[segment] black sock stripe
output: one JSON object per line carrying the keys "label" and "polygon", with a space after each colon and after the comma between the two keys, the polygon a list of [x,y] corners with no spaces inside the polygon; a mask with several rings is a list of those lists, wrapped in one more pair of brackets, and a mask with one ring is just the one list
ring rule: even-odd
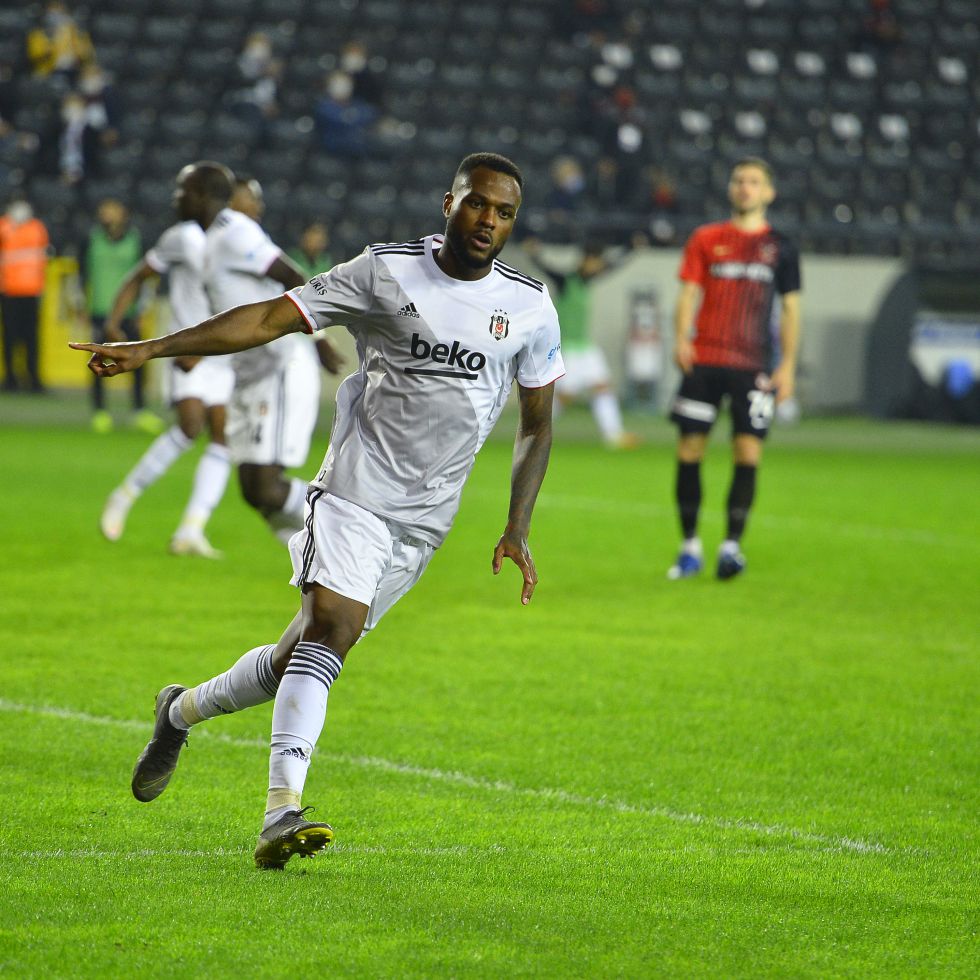
{"label": "black sock stripe", "polygon": [[272,666],[272,659],[274,651],[274,646],[258,658],[258,682],[264,691],[272,697],[274,697],[278,688],[279,682],[275,676]]}
{"label": "black sock stripe", "polygon": [[286,671],[287,674],[295,667],[314,672],[329,678],[331,684],[339,675],[340,670],[332,665],[327,665],[321,661],[294,655]]}
{"label": "black sock stripe", "polygon": [[328,679],[315,672],[303,669],[298,669],[291,666],[286,669],[285,675],[293,675],[308,676],[321,682],[328,690],[331,686],[333,679]]}

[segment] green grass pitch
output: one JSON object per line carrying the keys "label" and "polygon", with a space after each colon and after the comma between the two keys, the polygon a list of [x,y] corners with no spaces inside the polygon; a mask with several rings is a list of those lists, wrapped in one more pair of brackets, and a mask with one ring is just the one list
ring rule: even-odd
{"label": "green grass pitch", "polygon": [[[132,432],[96,437],[77,419],[40,418],[10,397],[0,401],[4,499],[0,596],[0,844],[0,975],[29,977],[977,977],[978,702],[980,437],[962,430],[817,419],[773,434],[745,544],[750,570],[738,581],[665,581],[678,537],[672,505],[672,435],[663,421],[637,419],[648,440],[639,451],[613,455],[590,443],[587,417],[564,415],[531,538],[542,581],[529,608],[520,607],[517,569],[491,576],[490,553],[505,520],[513,416],[506,416],[476,464],[455,529],[421,583],[353,653],[335,688],[305,797],[336,829],[337,844],[314,861],[292,861],[282,873],[258,873],[250,861],[264,801],[270,705],[196,728],[168,792],[147,806],[129,796],[130,769],[151,730],[154,694],[166,682],[196,683],[227,667],[246,648],[275,639],[297,607],[284,552],[231,487],[210,528],[224,562],[170,558],[165,545],[183,506],[195,459],[188,457],[136,504],[123,541],[110,546],[97,533],[103,498],[148,442]],[[720,539],[729,461],[721,432],[706,466],[703,535],[710,556]]]}

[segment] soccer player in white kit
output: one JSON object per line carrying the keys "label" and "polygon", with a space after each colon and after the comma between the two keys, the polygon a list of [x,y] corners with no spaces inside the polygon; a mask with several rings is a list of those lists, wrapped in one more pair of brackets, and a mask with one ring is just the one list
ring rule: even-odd
{"label": "soccer player in white kit", "polygon": [[[224,494],[230,470],[230,454],[225,442],[225,412],[234,384],[234,375],[229,357],[181,357],[170,363],[169,395],[177,413],[177,423],[158,437],[108,498],[99,521],[102,533],[110,541],[120,540],[130,509],[143,491],[161,477],[192,444],[207,424],[211,438],[197,465],[191,495],[177,530],[169,543],[172,554],[220,558],[222,553],[213,548],[205,535],[205,526]],[[174,198],[179,221],[168,228],[121,284],[106,323],[106,335],[111,341],[125,340],[120,324],[146,281],[167,274],[170,312],[168,333],[198,323],[209,315],[210,309],[203,282],[205,232],[186,210],[185,202]]]}
{"label": "soccer player in white kit", "polygon": [[241,307],[175,335],[135,344],[71,346],[93,352],[89,367],[107,377],[135,368],[151,357],[241,351],[336,323],[346,325],[356,341],[359,366],[341,385],[328,452],[310,490],[306,527],[289,541],[294,583],[301,589],[301,609],[277,643],[250,649],[226,672],[194,688],[170,684],[157,695],[154,735],[136,763],[132,784],[135,797],[147,803],[164,791],[191,726],[207,719],[274,699],[268,797],[254,860],[259,868],[282,868],[294,853],[311,857],[334,838],[330,825],[306,821],[301,799],[312,752],[324,724],[328,693],[353,645],[419,580],[433,553],[448,533],[475,456],[500,414],[515,380],[519,388],[520,418],[515,446],[507,524],[493,552],[493,572],[498,573],[507,557],[523,572],[522,603],[529,603],[538,578],[528,545],[532,509],[549,461],[554,383],[563,373],[557,316],[546,287],[495,258],[510,235],[522,197],[522,176],[514,163],[496,154],[473,154],[462,161],[444,201],[445,233],[405,244],[369,246],[362,254],[274,300]]}
{"label": "soccer player in white kit", "polygon": [[[232,360],[236,380],[228,410],[227,436],[232,457],[237,466],[243,498],[260,513],[283,544],[303,526],[307,482],[285,476],[284,470],[305,463],[319,409],[319,365],[336,374],[343,362],[327,339],[290,335],[259,349],[235,353]],[[251,216],[228,206],[236,183],[242,184],[261,202],[261,190],[255,181],[239,181],[222,165],[205,161],[184,168],[178,179],[179,193],[205,232],[204,281],[212,313],[220,313],[239,305],[271,299],[305,282],[301,273]]]}

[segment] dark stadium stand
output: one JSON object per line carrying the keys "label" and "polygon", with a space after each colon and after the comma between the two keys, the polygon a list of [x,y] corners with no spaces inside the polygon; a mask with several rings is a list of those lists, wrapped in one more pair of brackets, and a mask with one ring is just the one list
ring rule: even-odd
{"label": "dark stadium stand", "polygon": [[[95,200],[108,193],[128,202],[147,241],[168,223],[171,180],[182,164],[201,157],[219,158],[261,180],[267,191],[266,225],[277,240],[289,244],[309,219],[328,219],[336,254],[352,254],[368,240],[413,237],[439,226],[438,207],[450,170],[461,155],[479,148],[511,154],[528,174],[524,228],[560,239],[621,239],[658,221],[655,242],[677,241],[704,218],[724,214],[724,185],[732,162],[746,154],[767,156],[776,169],[781,195],[772,215],[811,252],[921,256],[974,265],[980,238],[980,79],[976,52],[980,49],[977,0],[892,0],[897,36],[869,21],[869,0],[671,0],[641,5],[632,0],[498,0],[492,4],[450,0],[101,0],[72,9],[113,81],[115,142],[108,141],[79,186],[65,187],[29,140],[0,139],[0,173],[12,187],[24,182],[60,248],[71,247]],[[367,71],[381,87],[380,117],[369,133],[367,155],[336,156],[322,144],[313,117],[327,74],[342,65],[341,50],[349,39],[362,39],[368,48]],[[63,86],[31,75],[23,39],[39,17],[39,7],[0,10],[0,61],[14,65],[15,130],[42,136],[58,124]],[[281,65],[276,94],[279,115],[267,118],[248,102],[238,59],[248,36],[265,32]],[[569,220],[549,205],[552,163],[565,154],[578,158],[587,181]],[[655,206],[643,194],[653,167],[670,175],[676,196]]]}

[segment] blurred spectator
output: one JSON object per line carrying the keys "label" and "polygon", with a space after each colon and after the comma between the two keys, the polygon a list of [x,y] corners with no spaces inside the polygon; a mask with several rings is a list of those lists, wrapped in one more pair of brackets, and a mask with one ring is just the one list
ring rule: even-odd
{"label": "blurred spectator", "polygon": [[326,225],[321,222],[313,222],[304,229],[300,237],[298,245],[288,252],[289,257],[293,260],[309,281],[319,273],[329,270],[333,265],[331,257],[327,250],[329,243],[329,235]]}
{"label": "blurred spectator", "polygon": [[371,148],[371,129],[379,114],[377,108],[362,100],[353,97],[354,82],[350,75],[337,69],[329,74],[326,81],[326,91],[315,107],[314,114],[317,132],[324,151],[341,157],[358,158],[367,155]]}
{"label": "blurred spectator", "polygon": [[53,117],[41,139],[39,153],[38,169],[42,172],[59,175],[66,184],[73,185],[78,184],[88,177],[100,176],[102,172],[102,159],[103,137],[107,129],[107,117],[103,107],[96,103],[90,106],[83,95],[72,90],[63,97],[59,114]]}
{"label": "blurred spectator", "polygon": [[243,85],[231,93],[230,102],[236,111],[256,126],[257,135],[264,136],[266,124],[279,115],[279,88],[282,76],[282,62],[273,56],[273,48],[269,38],[264,32],[254,32],[248,39],[237,63]]}
{"label": "blurred spectator", "polygon": [[[130,270],[142,259],[142,247],[139,232],[130,225],[129,211],[119,200],[106,199],[98,204],[95,223],[81,251],[81,272],[85,288],[86,308],[94,341],[119,340],[139,340],[135,305],[128,310],[120,325],[120,334],[108,338],[105,333],[106,320],[111,311],[116,294]],[[162,430],[163,424],[159,418],[145,409],[143,368],[133,373],[132,402],[135,426],[154,435]],[[93,375],[93,408],[92,428],[98,433],[108,433],[113,427],[113,418],[106,409],[103,379]]]}
{"label": "blurred spectator", "polygon": [[118,140],[119,104],[109,76],[95,60],[87,61],[81,68],[76,89],[85,101],[87,117],[90,123],[100,134],[101,142],[105,145],[112,145]]}
{"label": "blurred spectator", "polygon": [[372,69],[367,47],[360,40],[349,40],[341,49],[339,64],[340,69],[351,77],[353,84],[352,96],[355,100],[359,100],[380,108],[383,94],[383,86],[381,74]]}
{"label": "blurred spectator", "polygon": [[73,84],[83,63],[94,57],[94,51],[90,37],[77,23],[65,4],[59,0],[51,0],[45,7],[39,24],[28,33],[26,41],[28,59],[35,76],[58,76],[68,85]]}
{"label": "blurred spectator", "polygon": [[553,161],[550,172],[552,184],[545,200],[545,204],[550,213],[550,218],[561,223],[568,223],[573,212],[577,209],[586,189],[586,179],[580,163],[572,156],[560,156]]}
{"label": "blurred spectator", "polygon": [[[14,197],[0,221],[0,313],[3,323],[4,378],[3,391],[29,390],[43,393],[44,388],[39,372],[38,327],[41,297],[44,290],[49,241],[47,228],[33,213],[30,203],[22,197]],[[17,350],[23,350],[27,378],[19,380],[14,366]]]}
{"label": "blurred spectator", "polygon": [[267,34],[259,30],[249,35],[237,62],[239,72],[243,81],[247,83],[256,81],[263,76],[274,60],[272,42]]}

